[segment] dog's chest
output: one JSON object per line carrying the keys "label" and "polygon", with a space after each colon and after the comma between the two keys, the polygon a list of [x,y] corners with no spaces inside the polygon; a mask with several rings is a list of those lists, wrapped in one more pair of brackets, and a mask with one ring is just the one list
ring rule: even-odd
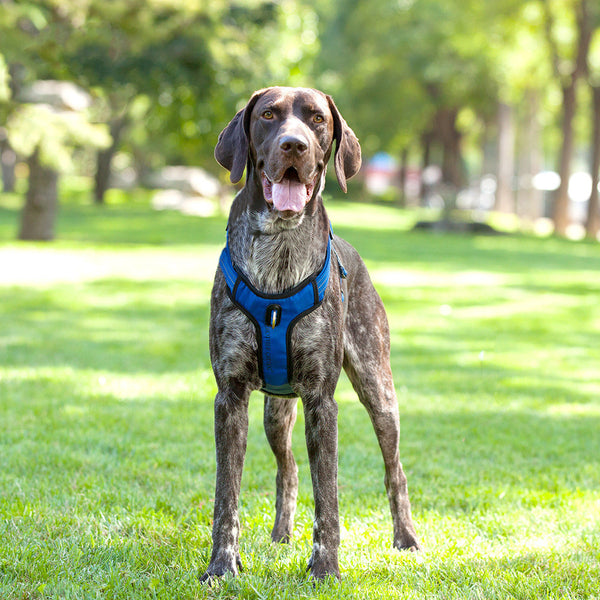
{"label": "dog's chest", "polygon": [[318,270],[323,265],[323,257],[319,257],[310,252],[306,243],[299,240],[292,240],[290,235],[284,239],[270,239],[266,240],[258,238],[250,246],[245,268],[249,279],[257,289],[267,294],[281,294],[294,287]]}
{"label": "dog's chest", "polygon": [[226,275],[231,301],[252,320],[255,330],[257,367],[259,376],[263,381],[263,391],[272,395],[293,395],[292,381],[312,381],[325,363],[323,353],[331,355],[333,351],[331,329],[334,322],[330,317],[331,307],[322,305],[330,283],[331,254],[329,244],[325,245],[324,257],[318,250],[294,241],[295,247],[289,248],[288,240],[271,238],[267,240],[255,239],[253,244],[247,246],[245,256],[238,255],[244,262],[245,269],[244,274],[235,276],[232,263],[228,263],[227,252],[222,252],[221,267]]}

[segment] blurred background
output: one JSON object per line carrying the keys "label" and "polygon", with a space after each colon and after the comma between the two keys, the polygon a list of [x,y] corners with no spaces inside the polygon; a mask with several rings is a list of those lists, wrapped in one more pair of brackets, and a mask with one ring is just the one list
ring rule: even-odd
{"label": "blurred background", "polygon": [[62,192],[83,202],[104,205],[127,200],[130,190],[152,189],[152,206],[209,215],[226,209],[231,193],[226,174],[211,157],[218,133],[255,90],[270,85],[311,86],[333,95],[343,115],[362,141],[364,166],[350,189],[350,198],[418,209],[436,223],[489,223],[491,215],[506,226],[578,238],[599,236],[598,173],[600,166],[600,4],[595,0],[323,0],[316,5],[304,0],[40,0],[36,1],[0,0],[0,147],[4,206],[19,207],[21,223],[14,235],[26,239],[52,239]]}

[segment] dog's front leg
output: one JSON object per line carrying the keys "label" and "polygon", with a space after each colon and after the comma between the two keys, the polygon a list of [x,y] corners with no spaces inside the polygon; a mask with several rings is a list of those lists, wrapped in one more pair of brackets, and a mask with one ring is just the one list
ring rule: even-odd
{"label": "dog's front leg", "polygon": [[313,550],[308,566],[313,577],[320,579],[330,575],[339,579],[338,551],[340,540],[339,523],[337,473],[338,464],[337,447],[337,405],[333,397],[310,400],[303,399],[305,415],[305,433],[310,466],[315,508],[315,516],[313,528]]}
{"label": "dog's front leg", "polygon": [[248,391],[238,394],[229,389],[224,391],[220,390],[215,399],[215,432],[217,467],[213,530],[212,534],[213,546],[210,563],[200,581],[204,582],[216,576],[221,576],[229,572],[236,576],[242,567],[239,552],[239,531],[238,504],[243,466],[247,442],[248,422]]}

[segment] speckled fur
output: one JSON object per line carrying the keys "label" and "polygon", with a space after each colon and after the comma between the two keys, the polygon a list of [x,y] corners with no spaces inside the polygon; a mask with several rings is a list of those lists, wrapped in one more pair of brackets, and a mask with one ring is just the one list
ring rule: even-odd
{"label": "speckled fur", "polygon": [[[330,98],[319,91],[295,88],[270,88],[257,92],[220,135],[215,154],[219,162],[231,171],[232,182],[239,180],[247,166],[246,184],[233,201],[228,224],[229,243],[232,260],[258,289],[271,294],[286,291],[322,267],[330,225],[321,197],[326,166],[335,145],[334,162],[336,174],[342,189],[361,164],[359,143]],[[338,575],[339,524],[337,486],[337,405],[333,396],[341,368],[345,369],[359,397],[371,417],[384,459],[386,487],[392,515],[395,548],[417,550],[419,546],[412,521],[406,481],[399,459],[399,418],[389,359],[389,330],[383,305],[357,252],[346,241],[334,236],[333,244],[349,274],[342,284],[334,259],[329,284],[322,304],[296,324],[292,334],[293,390],[302,399],[305,415],[305,431],[315,503],[312,555],[308,565],[314,578]],[[217,469],[212,556],[202,580],[240,571],[238,500],[247,438],[249,393],[262,387],[258,366],[255,326],[230,301],[222,272],[217,270],[211,299],[210,354],[218,389],[215,401],[215,429]],[[292,534],[298,487],[297,467],[291,449],[291,434],[296,418],[297,400],[265,396],[264,424],[267,438],[277,460],[276,515],[271,538],[276,542],[288,542]],[[311,199],[300,214],[280,214],[265,202],[259,171],[282,172],[292,164],[303,181],[317,174],[318,181]],[[308,151],[290,158],[277,150],[280,132],[303,135],[308,141]],[[261,118],[265,107],[276,112],[277,123],[265,123]],[[326,120],[317,127],[311,119],[318,110]],[[344,286],[345,303],[341,298],[340,284]]]}

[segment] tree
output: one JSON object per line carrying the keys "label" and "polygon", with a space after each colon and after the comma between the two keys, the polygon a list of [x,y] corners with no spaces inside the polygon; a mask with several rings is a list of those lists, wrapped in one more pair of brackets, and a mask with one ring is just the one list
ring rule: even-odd
{"label": "tree", "polygon": [[318,63],[323,69],[320,79],[335,91],[339,90],[350,108],[347,112],[357,129],[367,155],[383,149],[399,154],[408,147],[423,144],[423,156],[437,152],[446,182],[456,189],[465,182],[465,170],[462,156],[463,130],[460,119],[466,110],[487,120],[494,114],[498,95],[498,80],[494,62],[495,40],[504,39],[504,23],[513,16],[520,3],[510,0],[484,4],[473,0],[422,0],[418,2],[387,1],[374,3],[363,0],[344,0],[322,14],[326,24],[322,40],[322,54]]}
{"label": "tree", "polygon": [[514,212],[515,207],[514,202],[514,197],[512,189],[514,176],[515,146],[515,138],[514,115],[513,107],[509,104],[504,102],[498,102],[498,164],[497,173],[496,210],[507,213]]}
{"label": "tree", "polygon": [[593,125],[591,129],[592,137],[590,146],[592,187],[588,204],[588,212],[586,222],[586,236],[592,239],[597,239],[600,231],[600,203],[599,196],[600,174],[600,7],[595,3],[590,8],[590,16],[596,29],[590,45],[587,64],[588,70],[588,83],[592,93],[592,105],[591,117]]}
{"label": "tree", "polygon": [[212,167],[214,139],[237,107],[240,97],[248,97],[254,89],[277,83],[288,83],[302,79],[306,58],[316,41],[314,11],[297,0],[277,2],[243,0],[234,4],[221,0],[209,3],[166,3],[162,0],[142,2],[91,0],[85,9],[86,29],[73,27],[65,57],[67,71],[77,75],[79,82],[94,90],[101,101],[103,118],[109,123],[113,140],[111,146],[99,153],[95,181],[95,201],[101,202],[107,187],[112,157],[120,147],[125,147],[136,156],[138,172],[150,170],[167,162],[189,164],[207,163]]}
{"label": "tree", "polygon": [[25,240],[40,240],[47,241],[53,239],[55,234],[54,228],[58,204],[58,178],[60,173],[72,169],[72,156],[74,148],[81,145],[94,146],[107,146],[110,142],[106,128],[100,125],[90,123],[85,112],[71,112],[60,110],[47,104],[24,104],[13,112],[7,124],[8,137],[12,146],[23,156],[28,157],[29,175],[29,185],[22,214],[19,238]]}
{"label": "tree", "polygon": [[[3,185],[3,190],[6,192],[13,191],[14,187],[14,167],[16,160],[16,156],[9,144],[5,128],[0,126],[0,155],[1,173]],[[2,54],[0,54],[0,119],[3,123],[6,118],[6,107],[9,102],[11,94],[9,82],[10,80],[9,70]]]}
{"label": "tree", "polygon": [[[514,212],[517,208],[517,199],[514,192],[514,182],[519,180],[518,211],[534,219],[542,215],[542,196],[532,185],[534,175],[542,170],[542,144],[541,111],[551,77],[548,61],[548,54],[543,33],[543,12],[539,3],[527,2],[504,14],[502,21],[502,35],[491,36],[489,52],[498,88],[498,106],[496,123],[487,125],[492,129],[497,126],[498,151],[495,166],[488,165],[488,171],[497,173],[496,209],[505,212]],[[487,136],[494,137],[495,131]]]}
{"label": "tree", "polygon": [[586,222],[586,236],[592,239],[597,239],[600,229],[600,219],[599,190],[600,180],[599,176],[600,168],[600,85],[592,85],[592,116],[593,122],[591,148],[591,167],[592,183],[590,197],[588,203],[588,212]]}
{"label": "tree", "polygon": [[[577,106],[577,86],[580,78],[586,75],[588,51],[593,31],[589,13],[589,0],[571,0],[567,2],[554,3],[550,0],[543,0],[545,15],[545,23],[546,39],[550,49],[551,62],[554,76],[559,83],[562,95],[562,144],[560,152],[558,168],[560,179],[560,185],[555,196],[552,216],[556,232],[560,235],[565,235],[569,222],[569,200],[568,189],[574,145],[574,129],[573,124]],[[560,29],[556,21],[560,19],[570,19],[574,34],[574,44],[571,39],[565,43],[564,36],[559,35]],[[571,13],[564,13],[565,7]]]}
{"label": "tree", "polygon": [[[68,15],[70,26],[66,47],[63,55],[65,68],[71,77],[76,77],[78,82],[96,93],[100,114],[109,125],[112,139],[111,146],[98,152],[94,194],[96,203],[103,203],[109,180],[112,159],[134,117],[143,117],[149,130],[158,125],[159,131],[150,131],[150,139],[154,136],[163,138],[176,132],[183,147],[186,138],[197,131],[189,125],[200,119],[214,81],[211,71],[212,63],[208,46],[216,16],[223,7],[222,1],[209,4],[167,4],[153,0],[146,2],[108,2],[93,0],[81,8],[73,4]],[[146,97],[145,114],[132,113],[132,107],[141,105],[138,99]],[[76,26],[77,19],[85,19],[86,28]],[[155,117],[156,112],[163,113],[161,120]],[[171,149],[163,148],[164,155]],[[183,116],[183,104],[187,107]]]}
{"label": "tree", "polygon": [[[2,36],[4,56],[10,67],[10,79],[11,97],[4,105],[3,111],[6,122],[5,135],[10,147],[28,159],[29,173],[29,185],[23,210],[19,238],[47,240],[54,238],[54,225],[58,203],[57,186],[59,171],[68,170],[71,165],[71,152],[76,145],[95,144],[102,145],[107,141],[104,129],[91,124],[84,113],[68,113],[61,104],[81,100],[81,95],[74,86],[68,89],[62,88],[63,96],[55,90],[49,91],[57,82],[47,82],[39,86],[37,91],[27,83],[60,71],[61,47],[60,28],[50,31],[49,24],[59,11],[55,5],[40,5],[26,2],[18,3],[7,0],[2,3],[0,14],[0,32]],[[48,46],[58,48],[55,55],[48,55]]]}

